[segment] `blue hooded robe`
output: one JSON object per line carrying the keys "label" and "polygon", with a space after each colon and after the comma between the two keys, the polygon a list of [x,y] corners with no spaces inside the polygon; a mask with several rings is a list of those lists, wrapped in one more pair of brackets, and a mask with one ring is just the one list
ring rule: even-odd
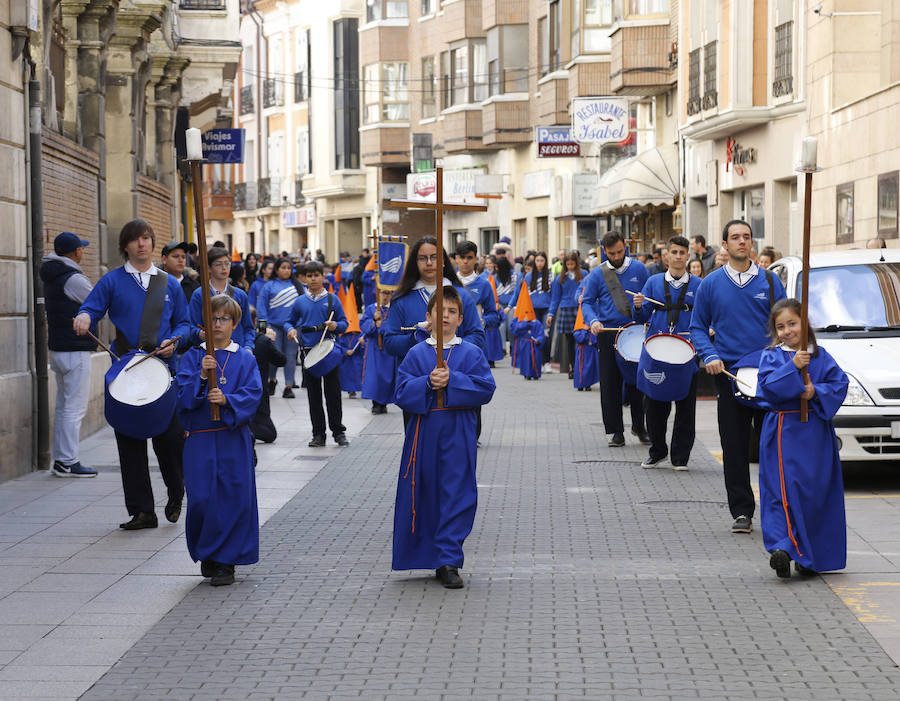
{"label": "blue hooded robe", "polygon": [[[362,397],[384,405],[393,402],[394,387],[399,360],[385,350],[380,329],[375,326],[374,315],[377,305],[371,304],[365,308],[360,324],[361,329],[366,338],[363,367],[362,388]],[[382,319],[386,319],[390,312],[390,307],[381,307]]]}

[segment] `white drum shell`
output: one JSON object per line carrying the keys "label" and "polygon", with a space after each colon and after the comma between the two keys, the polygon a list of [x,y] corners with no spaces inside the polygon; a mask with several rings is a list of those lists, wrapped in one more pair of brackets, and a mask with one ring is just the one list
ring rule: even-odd
{"label": "white drum shell", "polygon": [[[109,385],[108,390],[111,396],[119,402],[133,406],[143,406],[154,402],[163,396],[171,385],[172,378],[167,365],[156,357],[149,357],[141,354],[136,354]],[[133,368],[139,361],[140,365]]]}

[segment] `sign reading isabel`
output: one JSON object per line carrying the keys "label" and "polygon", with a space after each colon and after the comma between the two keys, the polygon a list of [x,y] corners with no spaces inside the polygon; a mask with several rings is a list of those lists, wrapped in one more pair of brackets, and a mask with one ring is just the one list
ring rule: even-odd
{"label": "sign reading isabel", "polygon": [[202,156],[208,163],[243,163],[243,157],[245,129],[215,128],[205,131],[202,135]]}
{"label": "sign reading isabel", "polygon": [[553,127],[546,127],[540,126],[535,128],[536,132],[536,140],[538,147],[537,157],[541,158],[548,157],[575,157],[580,156],[580,146],[572,136],[572,130],[569,126]]}
{"label": "sign reading isabel", "polygon": [[629,115],[627,99],[616,97],[590,97],[572,99],[572,132],[575,141],[582,143],[598,143],[619,142],[627,138],[629,131]]}

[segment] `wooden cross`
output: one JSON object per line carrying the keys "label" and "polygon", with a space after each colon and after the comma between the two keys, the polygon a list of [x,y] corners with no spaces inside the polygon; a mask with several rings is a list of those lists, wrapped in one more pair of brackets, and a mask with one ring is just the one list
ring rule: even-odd
{"label": "wooden cross", "polygon": [[[487,211],[487,205],[472,205],[443,202],[443,169],[440,165],[436,167],[436,195],[435,202],[429,202],[406,200],[390,200],[390,206],[395,207],[426,209],[435,210],[435,236],[437,243],[437,281],[435,293],[437,298],[435,303],[436,319],[435,327],[437,360],[436,367],[444,367],[443,348],[443,327],[441,322],[443,306],[443,271],[444,267],[443,248],[443,211]],[[443,391],[438,389],[437,398],[438,408],[443,408]],[[406,264],[417,263],[412,261]]]}

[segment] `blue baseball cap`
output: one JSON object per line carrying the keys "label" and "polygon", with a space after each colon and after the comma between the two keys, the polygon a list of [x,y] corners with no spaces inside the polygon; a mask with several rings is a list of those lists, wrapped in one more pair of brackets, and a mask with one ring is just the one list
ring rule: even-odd
{"label": "blue baseball cap", "polygon": [[65,254],[73,252],[79,248],[89,246],[89,241],[82,239],[74,233],[70,232],[61,232],[54,240],[54,251],[58,254]]}

